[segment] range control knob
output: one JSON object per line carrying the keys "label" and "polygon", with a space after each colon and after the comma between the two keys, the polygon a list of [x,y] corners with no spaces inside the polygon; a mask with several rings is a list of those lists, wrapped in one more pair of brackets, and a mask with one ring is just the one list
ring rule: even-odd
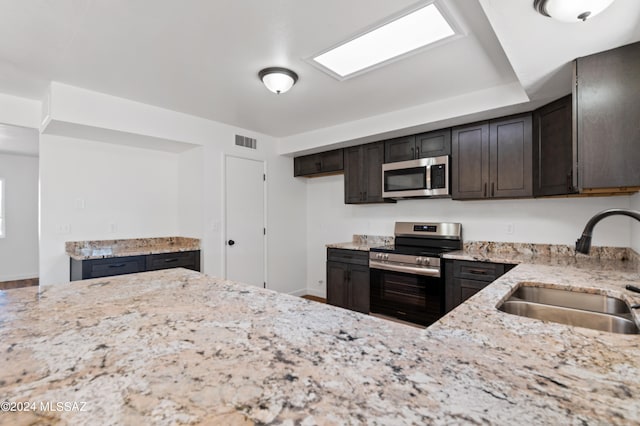
{"label": "range control knob", "polygon": [[388,254],[384,254],[384,260],[388,260],[389,259],[389,255]]}

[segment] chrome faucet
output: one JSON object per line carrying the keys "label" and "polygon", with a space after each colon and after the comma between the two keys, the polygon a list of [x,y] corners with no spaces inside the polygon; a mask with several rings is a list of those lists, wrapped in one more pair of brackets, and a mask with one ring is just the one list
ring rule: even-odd
{"label": "chrome faucet", "polygon": [[595,215],[588,221],[580,238],[576,242],[576,251],[580,253],[587,254],[589,253],[591,245],[591,241],[593,229],[599,221],[606,217],[614,215],[623,215],[628,216],[640,221],[640,211],[637,211],[625,209],[609,209],[600,212]]}

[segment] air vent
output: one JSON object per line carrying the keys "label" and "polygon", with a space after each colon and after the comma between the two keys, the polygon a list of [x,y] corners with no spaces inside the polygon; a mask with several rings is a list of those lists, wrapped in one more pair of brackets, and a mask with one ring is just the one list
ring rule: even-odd
{"label": "air vent", "polygon": [[235,145],[240,146],[246,147],[252,149],[257,149],[257,141],[256,139],[240,135],[235,135]]}

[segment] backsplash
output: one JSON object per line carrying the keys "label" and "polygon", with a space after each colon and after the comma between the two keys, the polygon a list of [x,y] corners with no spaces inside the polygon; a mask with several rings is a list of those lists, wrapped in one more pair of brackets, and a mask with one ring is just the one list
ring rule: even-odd
{"label": "backsplash", "polygon": [[464,243],[464,250],[468,251],[487,252],[502,254],[517,254],[529,256],[567,256],[581,258],[591,258],[626,261],[636,261],[640,260],[640,256],[632,249],[624,247],[604,247],[592,246],[589,254],[587,255],[576,253],[575,246],[547,244],[521,243],[478,241],[470,241]]}
{"label": "backsplash", "polygon": [[394,236],[379,236],[375,235],[353,234],[353,243],[358,245],[373,246],[382,246],[394,244]]}

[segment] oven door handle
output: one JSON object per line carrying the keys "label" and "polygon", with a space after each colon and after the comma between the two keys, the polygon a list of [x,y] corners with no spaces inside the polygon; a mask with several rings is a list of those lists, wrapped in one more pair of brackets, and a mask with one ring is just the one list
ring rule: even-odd
{"label": "oven door handle", "polygon": [[376,261],[377,260],[370,260],[369,267],[373,269],[385,270],[389,271],[405,273],[410,273],[418,275],[434,277],[440,277],[440,268],[431,268],[417,267],[406,265],[399,265]]}

